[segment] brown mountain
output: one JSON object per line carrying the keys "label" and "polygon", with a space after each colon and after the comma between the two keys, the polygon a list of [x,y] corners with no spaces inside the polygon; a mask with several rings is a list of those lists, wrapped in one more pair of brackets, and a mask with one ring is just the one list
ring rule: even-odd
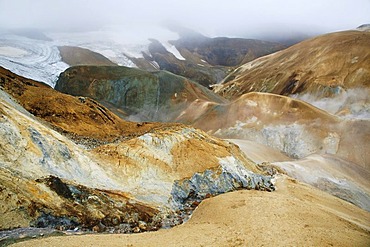
{"label": "brown mountain", "polygon": [[284,95],[309,93],[323,97],[331,96],[352,88],[369,88],[369,83],[368,79],[370,76],[370,33],[359,31],[346,31],[327,34],[306,40],[286,49],[264,57],[259,58],[241,66],[232,73],[219,85],[214,88],[214,91],[227,98],[235,98],[249,92],[266,92]]}

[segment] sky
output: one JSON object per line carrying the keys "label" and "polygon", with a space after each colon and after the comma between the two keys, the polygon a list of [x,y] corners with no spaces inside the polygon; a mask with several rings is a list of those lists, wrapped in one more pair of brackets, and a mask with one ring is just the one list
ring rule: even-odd
{"label": "sky", "polygon": [[0,0],[0,28],[4,29],[13,28],[35,28],[45,30],[81,31],[86,30],[96,30],[111,27],[135,28],[146,27],[171,23],[193,29],[207,36],[250,37],[255,37],[262,33],[278,33],[287,34],[296,32],[309,33],[323,33],[351,29],[365,23],[370,23],[370,0],[257,0],[229,0],[225,1],[215,0],[100,0]]}

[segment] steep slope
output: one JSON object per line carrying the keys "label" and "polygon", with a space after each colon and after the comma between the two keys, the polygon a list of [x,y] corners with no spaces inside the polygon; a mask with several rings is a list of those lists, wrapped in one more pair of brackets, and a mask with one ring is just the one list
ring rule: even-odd
{"label": "steep slope", "polygon": [[217,104],[199,100],[193,102],[176,121],[190,124],[223,138],[231,138],[252,140],[279,150],[294,158],[301,158],[314,153],[328,153],[335,154],[344,159],[358,164],[364,167],[368,167],[370,158],[367,152],[369,140],[370,126],[369,121],[342,120],[302,101],[279,95],[262,93],[249,93],[228,104]]}
{"label": "steep slope", "polygon": [[100,65],[110,66],[114,66],[118,65],[114,63],[107,58],[100,54],[84,48],[69,46],[59,46],[58,48],[60,52],[61,58],[62,56],[62,61],[66,63],[71,66],[84,65]]}
{"label": "steep slope", "polygon": [[20,243],[13,246],[21,246],[32,247],[56,245],[61,246],[103,246],[108,244],[112,246],[122,246],[122,243],[133,246],[223,246],[264,246],[271,245],[272,240],[275,246],[294,246],[298,245],[321,246],[368,246],[370,242],[370,213],[362,210],[352,205],[318,190],[283,176],[277,179],[277,188],[276,192],[268,194],[256,191],[239,191],[221,195],[217,197],[208,199],[202,202],[189,221],[182,225],[166,230],[142,234],[120,235],[93,235],[43,238]]}
{"label": "steep slope", "polygon": [[260,58],[245,64],[238,68],[225,79],[223,83],[214,88],[215,92],[229,98],[235,98],[245,93],[254,91],[261,92],[266,92],[284,95],[309,93],[321,97],[326,97],[338,94],[342,91],[355,88],[369,88],[369,83],[368,79],[370,76],[370,33],[359,31],[346,31],[327,34],[304,41],[279,52]]}
{"label": "steep slope", "polygon": [[178,116],[190,103],[196,99],[203,99],[209,101],[221,103],[225,101],[220,97],[202,86],[185,78],[164,71],[152,72],[148,72],[137,69],[119,66],[115,67],[97,66],[79,66],[68,69],[62,73],[57,83],[55,88],[61,92],[79,96],[88,96],[98,101],[111,109],[117,109],[117,115],[121,111],[120,116],[136,120],[147,121],[162,121],[167,122],[172,120]]}

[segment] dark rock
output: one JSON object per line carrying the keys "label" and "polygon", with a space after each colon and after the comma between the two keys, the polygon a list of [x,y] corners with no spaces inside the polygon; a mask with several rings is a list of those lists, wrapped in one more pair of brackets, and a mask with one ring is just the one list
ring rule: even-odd
{"label": "dark rock", "polygon": [[242,173],[232,173],[227,171],[211,170],[206,170],[205,172],[194,174],[191,178],[175,182],[171,193],[174,204],[180,206],[178,207],[183,208],[185,204],[197,206],[199,201],[211,196],[213,196],[243,188],[246,189],[251,189],[271,191],[274,191],[274,186],[271,181],[271,177],[269,177],[251,173],[247,173],[248,175]]}
{"label": "dark rock", "polygon": [[38,182],[42,182],[44,183],[51,189],[59,195],[65,198],[69,199],[73,199],[72,193],[71,192],[66,184],[61,181],[61,179],[55,176],[49,176],[49,177],[42,179],[35,180]]}
{"label": "dark rock", "polygon": [[49,214],[42,213],[40,217],[37,218],[35,222],[31,224],[31,226],[41,228],[52,228],[62,230],[73,229],[78,226],[78,223],[72,219],[68,217],[64,217],[62,216],[60,217]]}

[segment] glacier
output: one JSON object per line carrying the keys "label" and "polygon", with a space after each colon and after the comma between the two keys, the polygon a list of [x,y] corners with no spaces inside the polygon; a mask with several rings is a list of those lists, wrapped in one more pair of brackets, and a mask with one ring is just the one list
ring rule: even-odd
{"label": "glacier", "polygon": [[0,38],[0,66],[10,70],[15,73],[34,80],[41,81],[53,87],[60,73],[69,67],[66,63],[62,62],[59,51],[56,45],[49,41],[35,40],[15,35],[2,35]]}

